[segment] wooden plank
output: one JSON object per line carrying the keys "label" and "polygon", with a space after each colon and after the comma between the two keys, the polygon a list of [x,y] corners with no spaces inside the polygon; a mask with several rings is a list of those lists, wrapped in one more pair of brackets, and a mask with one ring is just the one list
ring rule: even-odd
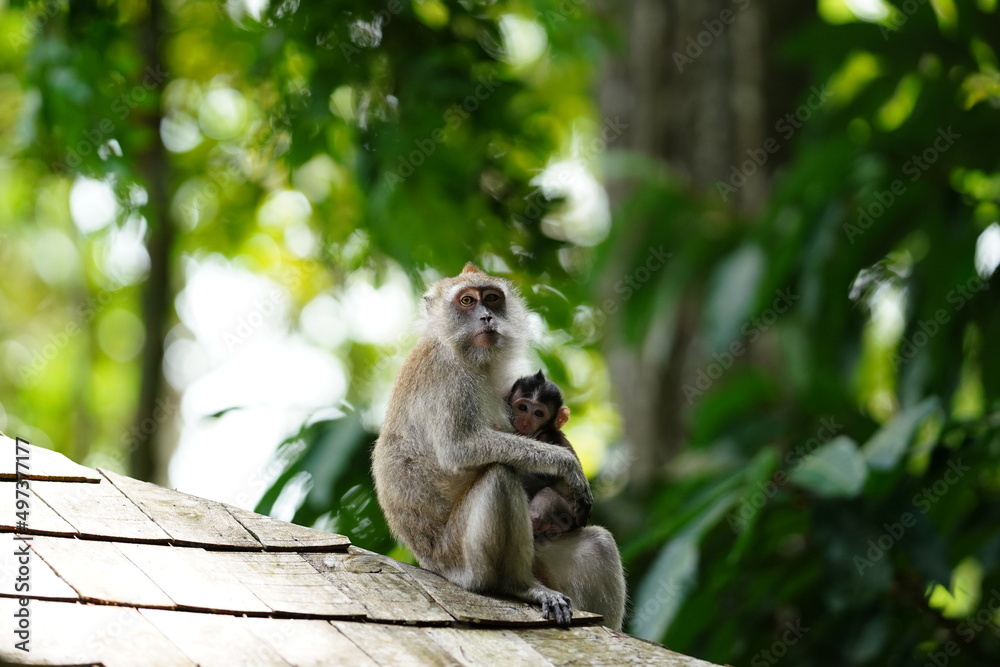
{"label": "wooden plank", "polygon": [[[38,486],[46,483],[61,484],[71,487],[75,485],[62,483],[35,481],[29,483],[27,500],[29,504],[28,510],[27,527],[19,530],[19,532],[35,534],[50,534],[77,535],[76,529],[55,512],[44,500],[36,494]],[[16,502],[18,498],[16,494],[17,481],[0,481],[0,531],[14,531],[17,527]],[[79,486],[94,486],[80,484]]]}
{"label": "wooden plank", "polygon": [[585,664],[590,665],[606,665],[610,667],[622,665],[663,665],[671,667],[718,667],[710,663],[673,652],[657,644],[641,640],[598,626],[585,627],[529,629],[518,632],[519,636],[536,651],[556,666]]}
{"label": "wooden plank", "polygon": [[225,509],[259,541],[270,551],[293,551],[297,552],[345,550],[351,544],[349,538],[345,536],[296,525],[229,505],[224,505]]}
{"label": "wooden plank", "polygon": [[[1,533],[0,538],[0,596],[76,601],[80,598],[71,587],[58,576],[46,562],[31,550],[31,546],[35,540],[43,539],[39,536],[26,536],[27,540],[23,541],[12,533]],[[27,556],[22,549],[25,544],[29,545]],[[22,567],[28,567],[28,573],[23,572]],[[26,559],[26,563],[21,560]]]}
{"label": "wooden plank", "polygon": [[255,538],[219,503],[126,477],[100,468],[102,474],[159,526],[178,544],[196,546],[209,546],[232,549],[262,549],[263,545]]}
{"label": "wooden plank", "polygon": [[365,606],[347,595],[316,571],[314,567],[300,555],[292,553],[230,552],[213,552],[208,555],[219,562],[219,566],[234,576],[259,599],[276,612],[306,616],[321,616],[327,618],[363,618],[367,615]]}
{"label": "wooden plank", "polygon": [[385,625],[370,623],[353,623],[337,621],[330,621],[333,625],[362,649],[379,664],[407,667],[419,667],[427,665],[442,667],[454,667],[463,664],[426,634],[424,628]]}
{"label": "wooden plank", "polygon": [[327,579],[353,599],[363,604],[370,618],[381,621],[410,623],[426,625],[441,625],[453,623],[455,619],[429,596],[410,578],[404,575],[395,567],[393,559],[352,547],[349,554],[302,554],[303,558]]}
{"label": "wooden plank", "polygon": [[168,596],[118,549],[114,543],[58,537],[47,537],[39,536],[32,541],[33,549],[61,578],[77,591],[82,599],[100,602],[167,608],[175,607],[174,601]]}
{"label": "wooden plank", "polygon": [[378,664],[334,626],[328,622],[319,620],[295,619],[243,618],[239,621],[256,636],[262,638],[288,663],[297,667],[319,667],[338,664],[363,667],[376,667]]}
{"label": "wooden plank", "polygon": [[140,613],[187,656],[201,667],[259,667],[263,665],[289,665],[267,641],[240,621],[246,620],[238,617],[176,611],[141,609]]}
{"label": "wooden plank", "polygon": [[[505,627],[540,626],[555,626],[555,622],[544,618],[539,607],[515,600],[492,597],[471,593],[438,575],[427,570],[406,564],[393,561],[397,567],[415,581],[442,607],[456,619],[463,622]],[[576,625],[591,624],[602,621],[602,616],[593,613],[574,609],[572,623]]]}
{"label": "wooden plank", "polygon": [[217,557],[222,552],[212,552],[201,549],[127,543],[117,543],[117,548],[181,608],[242,613],[270,614],[272,610],[243,585],[235,575],[226,569],[228,562]]}
{"label": "wooden plank", "polygon": [[161,543],[168,544],[170,537],[140,509],[110,482],[104,480],[97,484],[71,484],[39,481],[31,485],[32,491],[69,523],[82,535],[107,538]]}
{"label": "wooden plank", "polygon": [[24,454],[23,450],[27,449],[27,458],[22,460],[23,464],[20,468],[22,475],[30,479],[88,483],[100,482],[101,478],[97,471],[75,463],[60,453],[41,447],[21,444],[19,452],[16,440],[0,433],[0,480],[17,480],[18,469],[16,456]]}
{"label": "wooden plank", "polygon": [[426,628],[426,634],[465,666],[515,664],[527,667],[553,667],[553,663],[539,653],[522,639],[517,631],[504,629],[454,628]]}
{"label": "wooden plank", "polygon": [[[63,665],[99,664],[108,667],[194,667],[196,666],[134,608],[79,604],[34,600],[29,604],[31,632],[28,653],[15,649],[11,638],[6,636],[0,644],[0,664]],[[0,598],[0,618],[11,619],[18,608],[16,599]]]}

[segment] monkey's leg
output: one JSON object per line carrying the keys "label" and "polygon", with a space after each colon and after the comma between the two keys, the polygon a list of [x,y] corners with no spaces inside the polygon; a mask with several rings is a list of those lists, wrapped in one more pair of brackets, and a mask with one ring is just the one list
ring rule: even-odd
{"label": "monkey's leg", "polygon": [[581,529],[554,539],[541,539],[536,542],[536,570],[549,586],[568,595],[578,608],[601,614],[607,626],[616,630],[621,630],[626,602],[626,590],[623,568],[617,546],[610,532],[599,526],[586,526]]}
{"label": "monkey's leg", "polygon": [[470,591],[505,594],[542,606],[543,615],[563,625],[570,623],[572,615],[570,598],[543,585],[534,577],[533,566],[535,552],[527,498],[518,476],[507,466],[497,464],[487,467],[454,512],[442,536],[439,553],[443,554],[439,561],[454,564],[437,570],[446,577]]}

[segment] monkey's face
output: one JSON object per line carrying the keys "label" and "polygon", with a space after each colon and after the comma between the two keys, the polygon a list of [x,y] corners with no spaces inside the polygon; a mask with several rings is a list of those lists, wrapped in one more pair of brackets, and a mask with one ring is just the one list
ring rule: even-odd
{"label": "monkey's face", "polygon": [[545,427],[553,423],[554,409],[549,406],[530,397],[514,395],[511,403],[512,417],[511,415],[512,424],[516,433],[530,437],[536,435]]}
{"label": "monkey's face", "polygon": [[467,344],[472,347],[488,348],[497,344],[502,336],[506,312],[506,298],[502,289],[494,286],[477,286],[471,285],[457,290],[452,300],[452,306],[464,332]]}

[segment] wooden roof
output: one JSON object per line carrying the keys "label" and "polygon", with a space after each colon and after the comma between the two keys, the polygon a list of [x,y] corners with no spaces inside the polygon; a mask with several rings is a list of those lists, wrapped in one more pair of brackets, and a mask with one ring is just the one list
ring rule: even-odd
{"label": "wooden roof", "polygon": [[[52,451],[18,443],[0,433],[0,633],[0,664],[137,666],[144,665],[496,665],[592,665],[655,664],[695,667],[712,667],[707,663],[603,627],[594,613],[574,612],[574,627],[565,630],[542,618],[538,608],[514,601],[471,594],[432,573],[350,545],[348,537],[309,529],[102,470],[85,468]],[[22,608],[25,597],[30,616],[28,653],[16,648],[15,613]],[[17,504],[17,449],[24,456],[20,473],[29,480],[27,515]],[[25,543],[31,546],[27,591],[17,553]]]}

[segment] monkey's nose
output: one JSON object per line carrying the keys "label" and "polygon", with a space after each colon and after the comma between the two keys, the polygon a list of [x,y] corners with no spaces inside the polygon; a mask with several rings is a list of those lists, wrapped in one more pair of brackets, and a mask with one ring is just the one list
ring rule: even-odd
{"label": "monkey's nose", "polygon": [[480,318],[483,322],[487,323],[491,322],[493,318],[492,315],[485,315]]}

